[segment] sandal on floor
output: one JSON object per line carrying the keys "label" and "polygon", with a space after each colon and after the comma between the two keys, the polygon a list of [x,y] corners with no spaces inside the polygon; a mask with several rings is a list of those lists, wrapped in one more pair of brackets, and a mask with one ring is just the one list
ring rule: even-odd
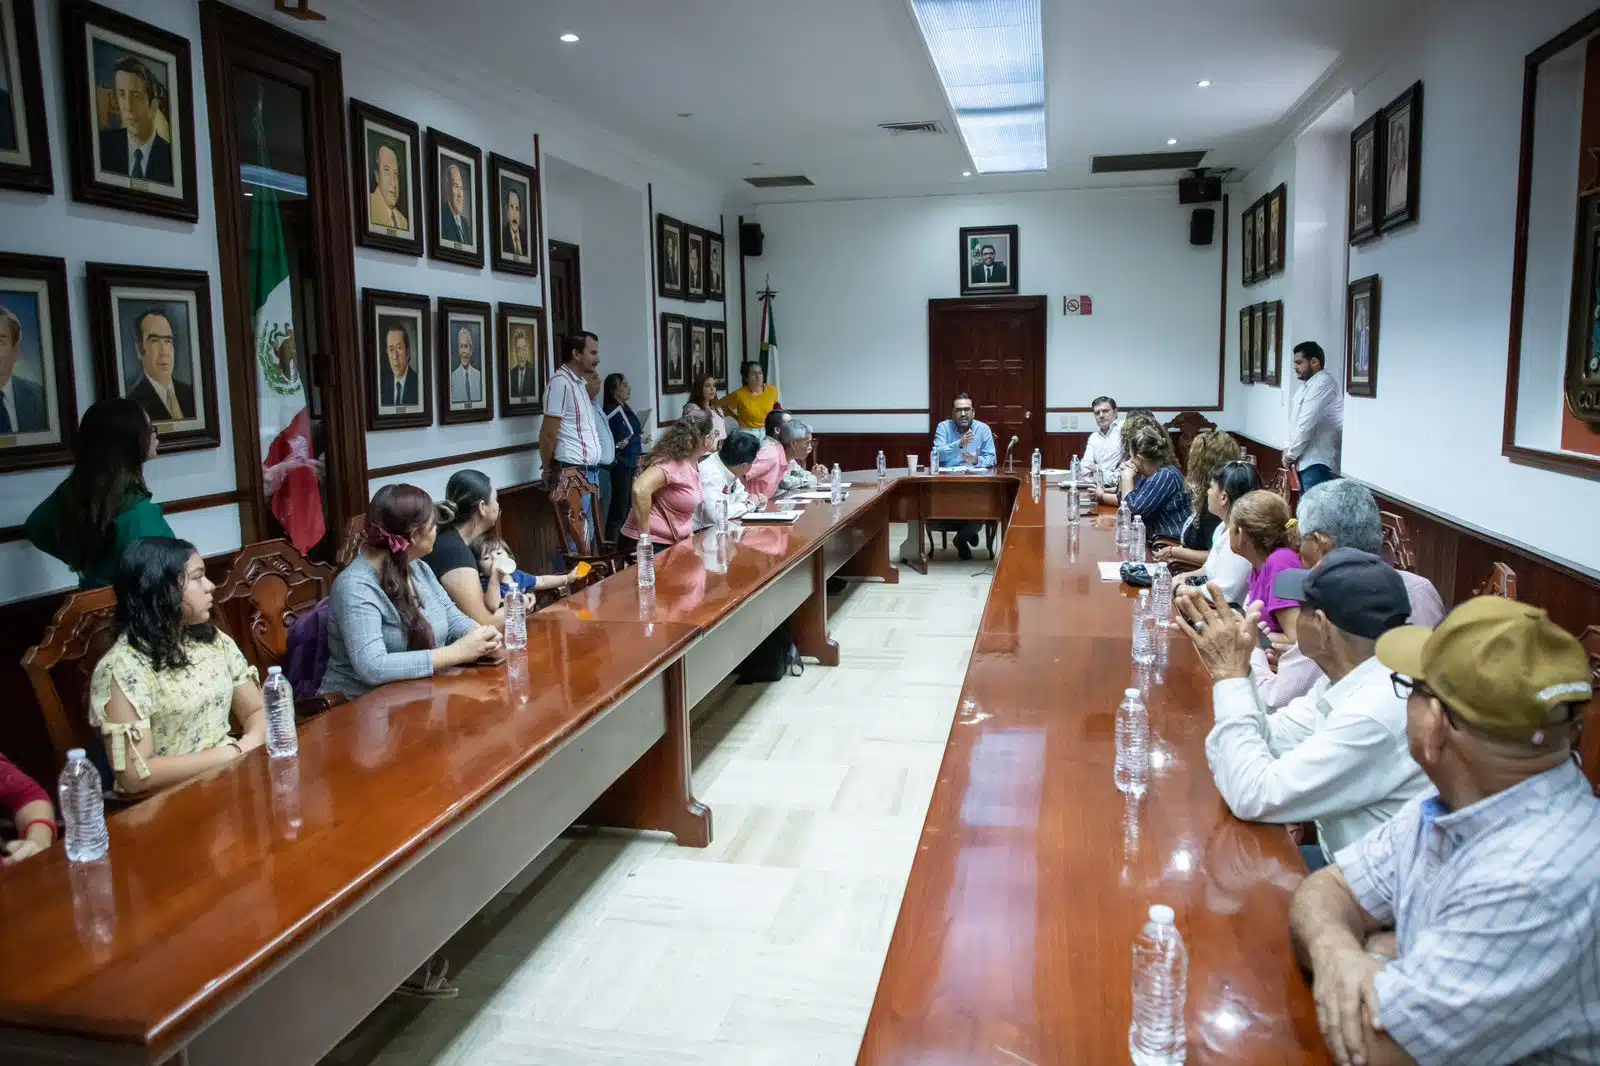
{"label": "sandal on floor", "polygon": [[393,994],[400,997],[426,1000],[454,999],[459,993],[459,988],[447,980],[449,961],[436,955],[397,988]]}

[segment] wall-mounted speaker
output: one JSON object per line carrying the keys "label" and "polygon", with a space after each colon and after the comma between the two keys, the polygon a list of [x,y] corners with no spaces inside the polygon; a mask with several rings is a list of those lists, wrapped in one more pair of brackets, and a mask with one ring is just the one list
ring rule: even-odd
{"label": "wall-mounted speaker", "polygon": [[1215,224],[1215,210],[1211,208],[1197,208],[1191,214],[1189,243],[1196,246],[1208,246],[1213,243]]}
{"label": "wall-mounted speaker", "polygon": [[753,222],[746,222],[740,226],[740,254],[747,257],[760,257],[763,251],[764,241],[764,233],[759,223]]}

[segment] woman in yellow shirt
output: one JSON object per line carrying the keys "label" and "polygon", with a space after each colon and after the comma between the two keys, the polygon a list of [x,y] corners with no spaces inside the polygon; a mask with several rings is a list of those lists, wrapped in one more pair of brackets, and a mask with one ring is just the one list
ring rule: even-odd
{"label": "woman in yellow shirt", "polygon": [[747,361],[742,364],[743,387],[732,392],[722,399],[720,407],[723,413],[736,419],[743,429],[762,431],[768,414],[780,404],[778,388],[765,383],[763,370],[758,362]]}

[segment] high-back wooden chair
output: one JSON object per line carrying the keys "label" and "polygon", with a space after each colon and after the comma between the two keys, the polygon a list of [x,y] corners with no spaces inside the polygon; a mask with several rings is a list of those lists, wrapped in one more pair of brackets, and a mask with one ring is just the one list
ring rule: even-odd
{"label": "high-back wooden chair", "polygon": [[336,556],[337,568],[342,569],[350,564],[359,552],[366,526],[366,514],[362,513],[351,516],[347,522],[342,541]]}
{"label": "high-back wooden chair", "polygon": [[[295,622],[328,596],[337,573],[332,567],[306,559],[288,540],[279,539],[244,546],[238,553],[227,576],[217,586],[212,599],[216,623],[229,634],[264,680],[269,667],[286,665],[288,635]],[[310,717],[344,701],[342,696],[318,696],[312,701],[296,704],[297,717]]]}
{"label": "high-back wooden chair", "polygon": [[1192,411],[1182,411],[1164,425],[1170,434],[1176,434],[1175,446],[1180,462],[1187,464],[1187,454],[1191,441],[1202,431],[1215,430],[1217,425],[1198,412]]}
{"label": "high-back wooden chair", "polygon": [[46,629],[40,643],[27,651],[21,660],[40,706],[55,756],[57,771],[65,764],[68,750],[83,747],[97,763],[104,762],[101,737],[88,721],[90,682],[96,665],[115,641],[115,594],[110,587],[70,593]]}
{"label": "high-back wooden chair", "polygon": [[1380,511],[1383,553],[1386,561],[1399,570],[1412,571],[1415,566],[1415,558],[1404,518],[1392,512]]}
{"label": "high-back wooden chair", "polygon": [[1510,566],[1502,562],[1495,562],[1491,571],[1484,584],[1474,591],[1474,595],[1487,595],[1498,596],[1513,600],[1517,600],[1517,581],[1515,573]]}
{"label": "high-back wooden chair", "polygon": [[590,578],[597,580],[616,572],[625,564],[616,545],[602,539],[600,518],[591,518],[599,508],[600,497],[597,489],[580,470],[569,468],[561,472],[550,494],[562,535],[568,548],[566,554],[570,565],[581,561],[589,563],[592,569]]}
{"label": "high-back wooden chair", "polygon": [[[1591,700],[1585,711],[1578,749],[1581,765],[1593,788],[1596,796],[1600,796],[1600,699]],[[1588,653],[1593,683],[1596,689],[1600,689],[1600,626],[1589,626],[1580,637],[1580,641]]]}

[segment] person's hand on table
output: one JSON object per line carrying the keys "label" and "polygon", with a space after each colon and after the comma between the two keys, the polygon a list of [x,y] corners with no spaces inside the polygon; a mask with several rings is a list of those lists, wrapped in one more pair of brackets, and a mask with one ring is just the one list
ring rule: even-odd
{"label": "person's hand on table", "polygon": [[265,729],[264,724],[260,732],[248,731],[236,740],[241,755],[265,745]]}
{"label": "person's hand on table", "polygon": [[467,632],[450,646],[455,655],[458,665],[478,661],[491,661],[492,657],[503,650],[499,631],[493,627],[480,625]]}
{"label": "person's hand on table", "polygon": [[9,866],[46,850],[46,846],[35,840],[29,839],[18,839],[6,843],[4,848],[5,854],[0,857],[0,865]]}
{"label": "person's hand on table", "polygon": [[1373,978],[1387,963],[1372,957],[1360,946],[1321,951],[1313,956],[1313,992],[1320,1029],[1330,1052],[1338,1066],[1358,1066],[1367,1060],[1365,1025],[1379,1031],[1379,1004]]}
{"label": "person's hand on table", "polygon": [[1227,605],[1219,586],[1212,584],[1207,586],[1211,597],[1185,595],[1177,600],[1177,608],[1189,623],[1184,628],[1214,681],[1250,677],[1250,654],[1257,645],[1256,633],[1260,615],[1260,603],[1252,604],[1246,614],[1241,616]]}
{"label": "person's hand on table", "polygon": [[811,474],[820,479],[829,477],[830,471],[824,464],[818,463],[812,469]]}
{"label": "person's hand on table", "polygon": [[1173,559],[1172,553],[1170,545],[1164,545],[1156,548],[1153,554],[1154,561],[1162,563],[1170,563]]}

